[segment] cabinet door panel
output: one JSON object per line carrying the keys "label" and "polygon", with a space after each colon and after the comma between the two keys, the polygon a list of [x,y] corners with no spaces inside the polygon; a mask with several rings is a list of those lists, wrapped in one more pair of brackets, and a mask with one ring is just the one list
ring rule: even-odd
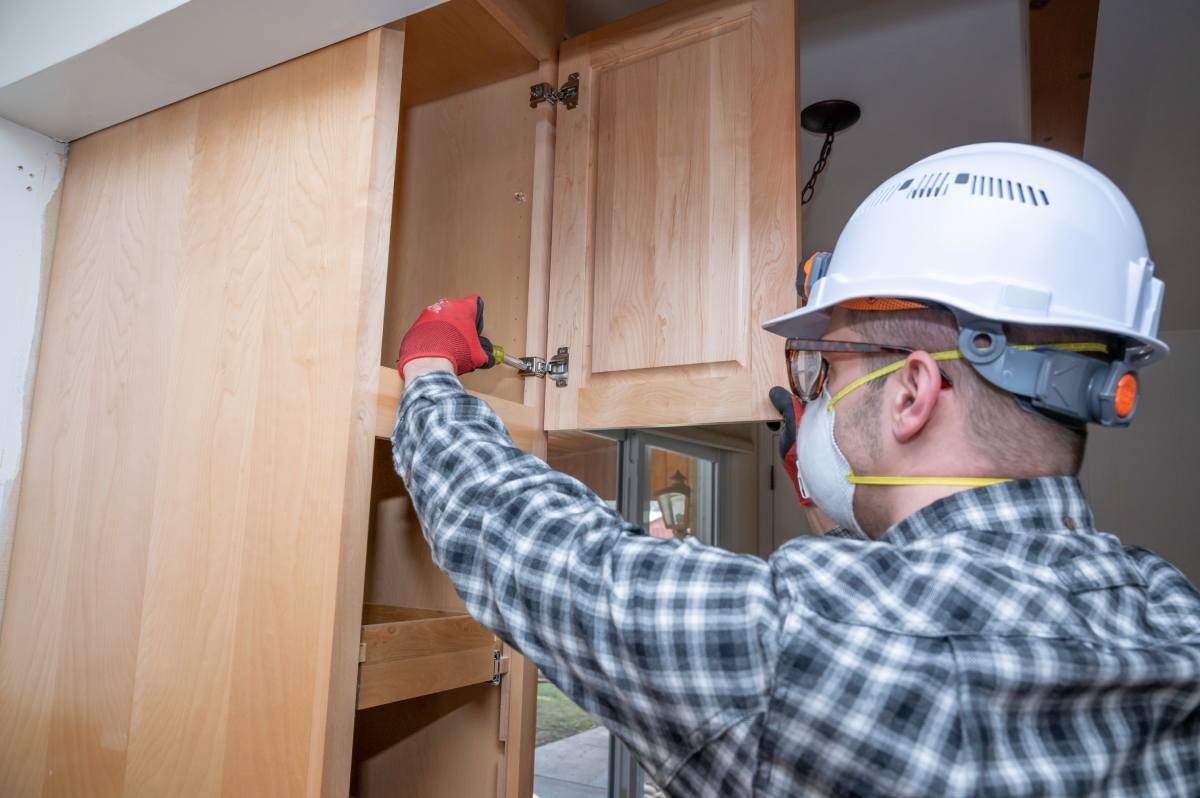
{"label": "cabinet door panel", "polygon": [[580,74],[581,100],[577,110],[559,110],[550,295],[548,350],[569,346],[572,372],[567,387],[547,386],[546,426],[553,429],[709,423],[773,418],[766,392],[784,379],[779,339],[761,330],[761,322],[794,306],[794,269],[797,255],[794,12],[789,0],[755,0],[737,3],[671,2],[563,44],[559,78]]}
{"label": "cabinet door panel", "polygon": [[749,26],[742,23],[725,32],[598,72],[596,80],[596,155],[594,297],[592,373],[731,361],[746,365],[747,337],[734,332],[745,328],[745,289],[749,284],[749,235],[743,214],[749,187],[749,72],[739,67],[749,61]]}

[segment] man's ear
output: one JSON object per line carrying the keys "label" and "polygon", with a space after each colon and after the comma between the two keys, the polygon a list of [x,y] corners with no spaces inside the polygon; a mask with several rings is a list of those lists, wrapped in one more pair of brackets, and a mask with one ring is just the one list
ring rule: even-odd
{"label": "man's ear", "polygon": [[939,400],[942,387],[941,373],[936,362],[927,352],[918,351],[909,354],[904,364],[896,373],[893,382],[896,387],[890,402],[890,421],[896,440],[900,443],[908,443],[923,431],[930,420]]}

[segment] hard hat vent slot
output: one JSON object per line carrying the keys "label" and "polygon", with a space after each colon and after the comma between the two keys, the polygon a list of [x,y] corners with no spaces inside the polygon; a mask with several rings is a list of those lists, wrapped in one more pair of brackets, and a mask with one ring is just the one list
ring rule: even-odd
{"label": "hard hat vent slot", "polygon": [[867,207],[877,207],[900,195],[907,199],[920,199],[944,197],[954,189],[969,190],[971,195],[1006,200],[1036,207],[1049,206],[1049,200],[1045,190],[1006,178],[968,173],[933,172],[917,177],[907,177],[898,183],[894,182],[878,189]]}
{"label": "hard hat vent slot", "polygon": [[1009,200],[1038,207],[1049,205],[1049,200],[1044,190],[1004,178],[966,173],[959,173],[954,180],[956,185],[969,185],[971,195]]}
{"label": "hard hat vent slot", "polygon": [[875,207],[884,203],[891,199],[898,190],[902,190],[913,181],[909,180],[902,185],[898,186],[894,183],[876,192],[875,198],[871,203],[870,207]]}
{"label": "hard hat vent slot", "polygon": [[948,190],[948,184],[949,172],[927,173],[914,182],[912,178],[900,185],[900,190],[908,190],[907,198],[912,199],[938,197],[945,194]]}

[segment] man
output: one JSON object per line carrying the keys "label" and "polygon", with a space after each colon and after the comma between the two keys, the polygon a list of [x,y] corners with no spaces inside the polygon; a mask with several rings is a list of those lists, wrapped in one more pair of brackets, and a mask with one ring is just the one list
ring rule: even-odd
{"label": "man", "polygon": [[936,154],[883,183],[851,217],[833,253],[810,259],[800,289],[805,306],[766,325],[785,337],[794,401],[773,395],[792,422],[798,487],[841,527],[836,536],[800,537],[765,561],[685,541],[653,540],[615,514],[582,485],[513,448],[494,413],[464,393],[453,374],[492,364],[477,299],[443,301],[423,314],[402,342],[400,359],[407,385],[393,439],[396,469],[406,480],[435,556],[476,618],[530,657],[553,681],[627,743],[658,784],[674,795],[1200,795],[1200,594],[1167,562],[1097,531],[1077,480],[1088,424],[1128,425],[1137,408],[1137,369],[1167,354],[1156,332],[1162,296],[1134,209],[1107,179],[1075,159],[1025,145],[976,145]]}

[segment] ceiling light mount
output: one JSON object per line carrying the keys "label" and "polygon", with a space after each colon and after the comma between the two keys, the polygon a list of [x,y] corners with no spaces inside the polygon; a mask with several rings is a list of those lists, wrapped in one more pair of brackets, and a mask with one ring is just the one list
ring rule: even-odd
{"label": "ceiling light mount", "polygon": [[806,106],[801,112],[800,120],[802,128],[812,133],[828,135],[835,134],[855,124],[861,118],[861,109],[855,102],[842,99],[832,99],[817,102]]}
{"label": "ceiling light mount", "polygon": [[801,193],[801,205],[807,204],[812,200],[818,175],[825,169],[831,152],[835,134],[855,124],[861,118],[861,109],[855,102],[842,99],[833,99],[816,102],[806,107],[801,111],[800,122],[803,129],[819,135],[823,134],[825,139],[811,175]]}

